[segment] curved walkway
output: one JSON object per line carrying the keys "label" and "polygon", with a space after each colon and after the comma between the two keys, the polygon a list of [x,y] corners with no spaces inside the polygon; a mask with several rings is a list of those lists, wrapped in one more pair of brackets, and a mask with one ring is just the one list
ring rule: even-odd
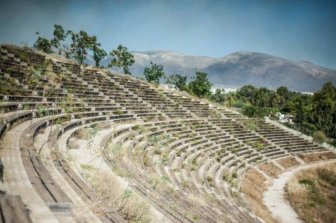
{"label": "curved walkway", "polygon": [[274,179],[271,186],[264,192],[263,197],[263,201],[266,206],[272,214],[273,217],[281,222],[286,223],[302,223],[297,214],[286,199],[285,200],[285,195],[284,188],[286,184],[297,172],[311,168],[314,168],[327,163],[331,163],[336,162],[336,160],[326,161],[317,163],[300,166],[296,168],[290,169],[284,172],[277,177],[279,178]]}

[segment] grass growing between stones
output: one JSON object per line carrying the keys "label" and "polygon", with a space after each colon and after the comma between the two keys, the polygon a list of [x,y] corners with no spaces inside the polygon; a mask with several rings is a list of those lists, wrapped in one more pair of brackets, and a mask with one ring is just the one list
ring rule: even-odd
{"label": "grass growing between stones", "polygon": [[320,222],[329,223],[336,223],[336,163],[332,164],[326,165],[325,166],[307,170],[300,172],[294,177],[290,181],[286,186],[287,197],[290,203],[295,210],[298,214],[301,219],[308,223],[316,223]]}
{"label": "grass growing between stones", "polygon": [[265,184],[266,178],[257,171],[253,169],[249,169],[246,173],[240,185],[240,190],[245,196],[245,200],[252,213],[261,218],[266,222],[269,223],[279,223],[278,219],[274,219],[270,212],[267,209],[263,202],[263,193],[265,189],[266,185]]}
{"label": "grass growing between stones", "polygon": [[81,168],[82,168],[84,177],[91,186],[96,192],[104,204],[113,210],[117,211],[127,222],[137,223],[141,223],[150,222],[150,215],[149,206],[138,197],[132,190],[128,189],[124,189],[120,184],[115,177],[101,170],[96,169],[88,165],[82,165]]}

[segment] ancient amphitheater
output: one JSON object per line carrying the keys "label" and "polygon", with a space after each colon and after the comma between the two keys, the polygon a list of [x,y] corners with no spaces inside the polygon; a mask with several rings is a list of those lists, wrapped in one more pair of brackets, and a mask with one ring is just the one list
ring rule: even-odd
{"label": "ancient amphitheater", "polygon": [[[105,70],[81,66],[17,47],[1,45],[0,72],[1,76],[0,109],[1,160],[4,168],[0,199],[1,214],[0,222],[197,222],[264,222],[245,201],[249,200],[265,208],[261,203],[266,183],[283,172],[294,167],[335,159],[335,153],[267,120],[248,118],[237,112],[184,95],[156,87],[130,76],[115,74]],[[130,196],[137,197],[137,213],[129,212],[117,202],[124,202]],[[124,194],[120,199],[120,190]]]}

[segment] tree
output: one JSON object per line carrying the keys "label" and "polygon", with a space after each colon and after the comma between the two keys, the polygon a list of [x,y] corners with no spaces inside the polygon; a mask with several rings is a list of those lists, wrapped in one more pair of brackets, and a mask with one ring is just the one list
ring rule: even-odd
{"label": "tree", "polygon": [[239,99],[246,99],[244,100],[251,102],[249,103],[253,103],[254,96],[257,89],[255,89],[257,88],[251,85],[246,85],[244,86],[237,91],[237,95]]}
{"label": "tree", "polygon": [[130,53],[128,51],[127,47],[125,47],[121,45],[119,45],[116,50],[111,51],[110,54],[113,57],[109,65],[107,66],[111,67],[115,66],[113,67],[123,68],[123,72],[126,74],[131,74],[129,67],[133,65],[135,61],[134,60],[134,56]]}
{"label": "tree", "polygon": [[72,42],[70,46],[70,54],[79,64],[83,64],[84,58],[85,60],[87,53],[88,55],[88,50],[92,45],[93,38],[88,35],[85,31],[81,30],[79,33],[75,33],[72,31],[68,31],[67,33],[71,35]]}
{"label": "tree", "polygon": [[36,32],[36,34],[38,37],[39,38],[35,41],[34,46],[34,48],[43,52],[48,53],[48,54],[53,53],[52,49],[51,48],[51,44],[49,40],[45,38],[41,37],[40,37],[38,32]]}
{"label": "tree", "polygon": [[210,83],[207,77],[208,74],[203,72],[196,72],[196,76],[194,80],[192,80],[189,84],[189,88],[196,96],[201,97],[206,97],[211,95],[211,91],[212,83]]}
{"label": "tree", "polygon": [[100,65],[100,61],[106,56],[107,56],[106,50],[105,52],[101,47],[101,44],[97,42],[97,40],[96,36],[93,36],[92,38],[91,49],[93,53],[93,58],[95,62],[96,67],[99,67]]}
{"label": "tree", "polygon": [[146,79],[148,82],[152,82],[156,84],[159,84],[160,82],[160,78],[162,78],[165,74],[163,70],[163,66],[161,65],[156,64],[152,62],[150,62],[151,67],[146,67],[144,70],[144,75]]}
{"label": "tree", "polygon": [[[97,42],[97,36],[90,36],[89,34],[82,30],[78,33],[76,33],[70,30],[66,31],[64,29],[61,25],[54,24],[54,28],[53,37],[50,41],[47,39],[39,36],[34,45],[35,48],[44,52],[48,53],[52,53],[54,49],[58,49],[58,54],[62,55],[63,54],[68,58],[74,58],[78,63],[82,64],[89,53],[92,54],[96,66],[99,67],[100,61],[108,54],[101,48],[101,44]],[[70,46],[62,43],[68,40],[68,36],[70,36],[71,41]],[[35,33],[38,35],[40,33]]]}
{"label": "tree", "polygon": [[313,107],[314,113],[313,111],[314,120],[318,129],[323,130],[326,134],[327,136],[332,137],[336,137],[336,101],[336,89],[332,84],[331,82],[328,82],[323,85],[322,89],[314,94],[313,99]]}
{"label": "tree", "polygon": [[257,110],[258,110],[255,106],[251,105],[247,105],[249,106],[244,106],[242,112],[245,115],[249,117],[253,117],[257,116],[258,112]]}
{"label": "tree", "polygon": [[181,91],[186,89],[187,85],[186,83],[187,79],[187,77],[185,76],[183,76],[179,74],[172,74],[174,75],[170,75],[167,79],[167,83],[172,85],[177,89]]}
{"label": "tree", "polygon": [[67,34],[62,26],[60,25],[55,24],[54,26],[54,30],[53,34],[54,36],[52,40],[50,41],[51,45],[57,49],[58,49],[58,54],[61,55],[63,51],[63,49],[61,47],[61,42],[65,40],[67,36]]}
{"label": "tree", "polygon": [[211,95],[211,100],[212,100],[218,103],[223,104],[225,101],[226,96],[225,95],[225,90],[222,88],[217,88],[214,94]]}
{"label": "tree", "polygon": [[289,97],[289,92],[288,88],[284,86],[279,86],[281,87],[277,88],[277,91],[276,89],[277,94],[285,98],[286,99],[290,98]]}

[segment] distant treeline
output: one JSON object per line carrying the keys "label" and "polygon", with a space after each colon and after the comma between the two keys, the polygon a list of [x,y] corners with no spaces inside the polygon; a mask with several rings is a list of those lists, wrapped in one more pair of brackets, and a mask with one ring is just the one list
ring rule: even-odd
{"label": "distant treeline", "polygon": [[312,94],[305,94],[297,92],[289,91],[287,87],[282,86],[275,90],[270,90],[264,87],[255,87],[251,85],[247,85],[242,87],[235,92],[230,92],[226,93],[224,89],[218,88],[213,94],[210,90],[212,85],[207,78],[207,73],[196,72],[196,77],[187,84],[187,77],[178,74],[174,74],[167,77],[167,83],[172,85],[177,89],[188,92],[196,96],[206,98],[217,103],[231,107],[239,108],[243,114],[252,117],[260,117],[269,116],[276,119],[276,113],[289,114],[294,115],[294,124],[289,126],[307,134],[312,135],[318,142],[327,141],[336,146],[336,87],[330,82],[325,83],[320,90]]}
{"label": "distant treeline", "polygon": [[258,117],[269,116],[274,117],[277,112],[294,115],[294,126],[291,126],[307,134],[312,135],[317,134],[321,138],[321,131],[329,138],[329,142],[336,146],[336,87],[330,82],[326,82],[320,90],[311,95],[290,91],[285,87],[280,87],[274,91],[263,87],[258,88],[250,85],[244,86],[235,92],[225,93],[219,94],[219,90],[216,98],[213,95],[211,99],[217,102],[226,104],[226,105],[240,108],[244,114],[250,117]]}

